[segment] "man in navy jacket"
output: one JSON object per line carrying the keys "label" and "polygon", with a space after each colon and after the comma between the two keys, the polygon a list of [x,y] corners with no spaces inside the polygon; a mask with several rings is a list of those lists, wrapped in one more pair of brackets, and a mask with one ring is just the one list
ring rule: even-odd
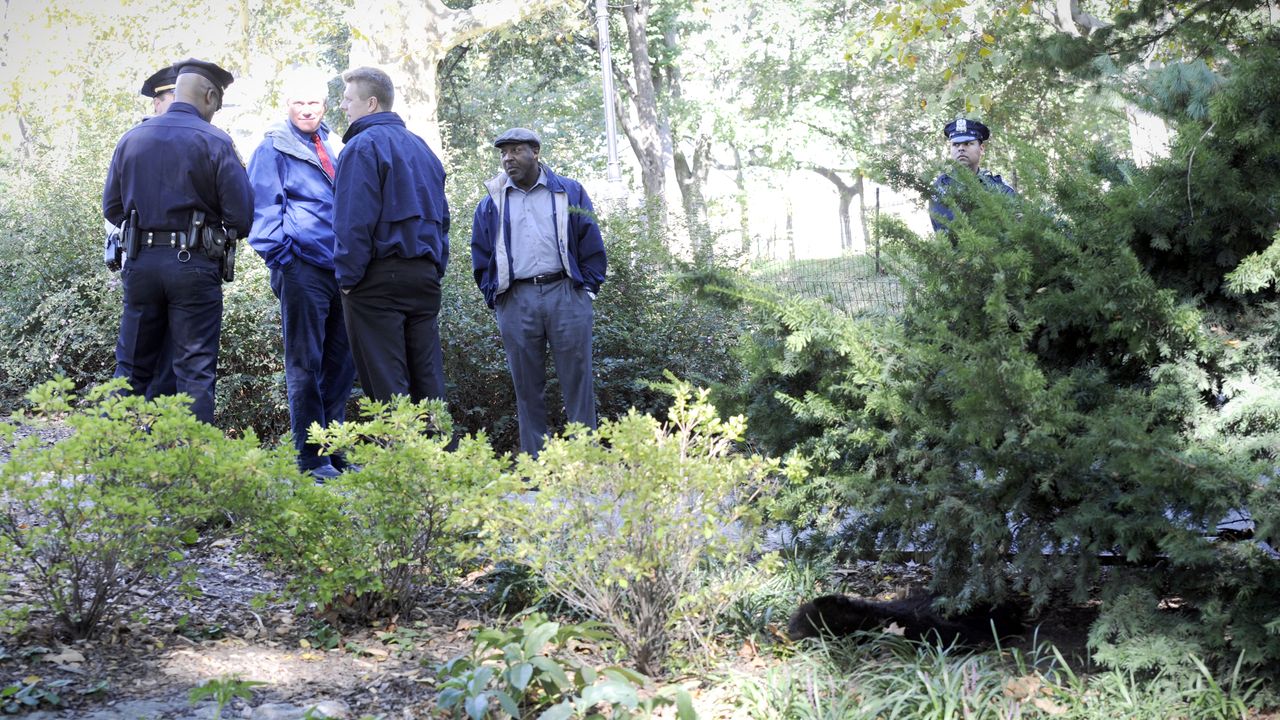
{"label": "man in navy jacket", "polygon": [[539,161],[541,142],[536,133],[524,128],[512,128],[495,139],[504,170],[486,183],[487,194],[475,211],[471,244],[474,277],[489,306],[494,309],[516,394],[521,450],[535,456],[541,450],[547,430],[545,392],[545,354],[549,345],[562,389],[567,419],[594,429],[597,422],[592,377],[593,301],[605,277],[607,264],[603,242],[589,196],[578,182],[557,175]]}
{"label": "man in navy jacket", "polygon": [[341,106],[350,122],[336,174],[334,224],[336,234],[335,269],[357,372],[366,395],[383,402],[400,393],[416,401],[426,398],[444,399],[445,390],[438,322],[441,299],[441,282],[448,262],[450,216],[444,192],[445,173],[441,163],[424,141],[407,129],[403,120],[391,110],[395,90],[389,77],[379,69],[366,67],[344,72],[345,89]]}
{"label": "man in navy jacket", "polygon": [[334,268],[333,189],[335,155],[328,141],[329,129],[323,121],[328,87],[323,76],[296,74],[285,83],[287,120],[269,129],[249,161],[248,172],[254,190],[255,212],[249,243],[264,259],[271,273],[271,286],[280,301],[287,390],[293,438],[300,468],[321,480],[335,478],[343,464],[340,457],[321,456],[318,445],[308,442],[308,433],[314,422],[321,427],[342,422],[355,375]]}

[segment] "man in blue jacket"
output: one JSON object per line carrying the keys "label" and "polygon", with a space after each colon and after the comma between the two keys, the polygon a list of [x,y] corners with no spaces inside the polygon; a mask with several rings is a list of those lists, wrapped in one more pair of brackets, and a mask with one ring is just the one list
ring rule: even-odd
{"label": "man in blue jacket", "polygon": [[334,268],[333,187],[335,154],[328,142],[329,129],[323,121],[327,89],[324,77],[298,74],[287,79],[285,90],[288,119],[270,129],[250,159],[248,170],[254,193],[255,213],[249,243],[262,256],[271,272],[271,287],[280,301],[287,391],[292,432],[300,468],[321,480],[335,478],[344,464],[340,457],[323,456],[318,445],[307,441],[313,422],[321,427],[342,422],[355,375]]}
{"label": "man in blue jacket", "polygon": [[193,397],[192,412],[201,421],[213,423],[216,373],[223,305],[221,263],[209,254],[200,233],[190,233],[197,212],[203,215],[203,227],[219,227],[242,238],[251,228],[253,209],[250,183],[229,136],[209,123],[222,104],[223,95],[233,76],[213,63],[192,59],[177,63],[176,100],[164,114],[133,127],[118,142],[108,172],[103,198],[104,218],[119,227],[130,221],[126,235],[137,234],[138,244],[122,271],[124,303],[116,352],[120,376],[128,377],[134,392],[143,392],[153,377],[164,336],[162,328],[169,329],[178,391]]}
{"label": "man in blue jacket", "polygon": [[345,85],[341,106],[350,121],[336,173],[334,223],[336,238],[334,264],[354,360],[364,393],[375,400],[386,401],[395,395],[408,395],[411,399],[444,398],[445,390],[438,322],[441,300],[441,282],[448,262],[450,216],[444,192],[445,172],[438,158],[420,137],[410,132],[392,106],[395,90],[387,74],[366,66],[343,73]]}
{"label": "man in blue jacket", "polygon": [[495,139],[504,170],[485,183],[488,193],[475,210],[471,246],[474,277],[490,308],[494,308],[516,395],[521,450],[535,457],[541,450],[548,427],[545,397],[545,355],[549,345],[563,394],[567,419],[595,430],[597,422],[592,376],[593,301],[605,277],[607,264],[603,242],[589,196],[578,182],[557,175],[539,161],[541,142],[537,134],[525,128],[512,128]]}

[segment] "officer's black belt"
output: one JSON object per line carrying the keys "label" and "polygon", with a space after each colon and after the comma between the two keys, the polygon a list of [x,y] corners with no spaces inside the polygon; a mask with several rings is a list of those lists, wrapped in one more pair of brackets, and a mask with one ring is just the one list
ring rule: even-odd
{"label": "officer's black belt", "polygon": [[139,230],[139,243],[145,247],[161,246],[178,247],[189,247],[187,240],[189,234],[185,231],[153,230]]}
{"label": "officer's black belt", "polygon": [[567,277],[566,271],[559,271],[559,272],[544,274],[526,278],[515,279],[513,283],[529,283],[537,285],[547,284],[561,280]]}

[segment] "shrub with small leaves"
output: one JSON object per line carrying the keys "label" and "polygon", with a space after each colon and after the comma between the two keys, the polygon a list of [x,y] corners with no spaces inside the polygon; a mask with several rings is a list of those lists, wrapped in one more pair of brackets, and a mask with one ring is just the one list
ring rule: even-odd
{"label": "shrub with small leaves", "polygon": [[442,402],[431,401],[415,404],[402,396],[389,404],[361,399],[362,421],[311,429],[311,436],[325,454],[340,452],[359,469],[348,472],[320,487],[305,479],[281,487],[281,511],[263,519],[254,530],[259,548],[278,559],[291,573],[290,588],[300,603],[316,602],[342,617],[358,620],[404,611],[411,605],[416,591],[427,583],[445,579],[477,552],[476,529],[508,488],[503,475],[506,463],[496,456],[483,435],[459,438],[456,449],[449,450],[454,426]]}
{"label": "shrub with small leaves", "polygon": [[657,692],[642,698],[639,690],[648,684],[647,677],[626,668],[615,666],[596,669],[575,654],[574,645],[602,643],[610,638],[597,624],[562,625],[536,613],[525,616],[520,624],[506,629],[480,629],[471,652],[436,667],[441,683],[436,705],[450,717],[477,720],[490,717],[537,718],[545,720],[604,717],[600,709],[609,708],[608,718],[649,717],[656,707],[675,705],[679,720],[696,718],[689,695],[681,689],[675,693]]}
{"label": "shrub with small leaves", "polygon": [[759,520],[756,500],[768,493],[779,463],[734,452],[746,422],[740,417],[721,420],[707,400],[707,393],[676,382],[670,389],[675,399],[667,424],[634,412],[620,419],[603,421],[597,433],[578,432],[574,436],[551,439],[536,460],[522,454],[515,472],[541,488],[537,495],[512,502],[490,528],[494,537],[511,539],[504,549],[514,561],[527,564],[541,574],[549,590],[567,605],[601,621],[616,635],[641,673],[661,672],[673,643],[684,643],[714,624],[714,615],[729,601],[719,589],[703,585],[708,565],[739,563],[757,546]]}
{"label": "shrub with small leaves", "polygon": [[248,701],[252,698],[254,688],[268,684],[262,681],[244,680],[235,675],[211,679],[189,690],[189,702],[194,705],[205,699],[212,698],[216,705],[214,716],[216,720],[220,720],[223,711],[228,704],[237,698]]}
{"label": "shrub with small leaves", "polygon": [[[234,440],[191,416],[185,396],[149,400],[120,394],[125,385],[121,379],[90,389],[81,400],[72,395],[71,381],[63,379],[43,384],[27,395],[34,408],[27,421],[56,420],[71,431],[70,437],[48,446],[34,433],[11,445],[9,461],[0,467],[0,495],[8,500],[0,515],[0,572],[26,576],[40,603],[39,610],[51,612],[60,631],[74,638],[88,637],[105,618],[124,613],[146,600],[128,590],[146,578],[162,590],[174,588],[190,570],[184,566],[184,552],[215,521],[246,516],[266,507],[263,500],[270,479],[295,470],[287,453],[261,451],[253,434]],[[13,443],[16,427],[6,427],[5,442]]]}

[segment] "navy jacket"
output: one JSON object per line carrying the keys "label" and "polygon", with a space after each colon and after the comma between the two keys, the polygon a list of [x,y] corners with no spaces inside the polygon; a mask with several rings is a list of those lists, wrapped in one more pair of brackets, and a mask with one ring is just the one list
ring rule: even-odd
{"label": "navy jacket", "polygon": [[[558,176],[545,166],[540,166],[546,177],[546,184],[553,196],[553,219],[562,263],[577,287],[584,287],[593,294],[597,293],[606,276],[607,262],[603,241],[590,199],[581,184],[571,179]],[[512,268],[509,213],[505,210],[507,173],[501,172],[485,183],[488,194],[477,206],[473,222],[471,248],[474,278],[489,307],[493,308],[496,297],[510,288]]]}
{"label": "navy jacket", "polygon": [[[942,201],[954,181],[950,176],[944,173],[935,179],[932,196],[929,205],[930,219],[935,232],[944,230],[947,224],[954,219],[954,212]],[[1015,191],[1002,180],[1001,176],[982,170],[978,174],[980,180],[984,186],[996,192],[1008,195],[1016,195]]]}
{"label": "navy jacket", "polygon": [[338,161],[335,182],[334,228],[336,233],[334,264],[339,288],[351,289],[361,281],[371,260],[394,256],[406,258],[427,257],[433,259],[442,278],[448,262],[450,216],[444,190],[445,172],[439,160],[422,139],[408,131],[402,119],[395,112],[379,112],[357,119],[344,136],[345,147]]}
{"label": "navy jacket", "polygon": [[[333,182],[324,171],[313,145],[303,139],[287,120],[268,129],[264,140],[250,158],[248,171],[254,194],[255,213],[249,243],[263,258],[269,268],[278,269],[290,264],[296,258],[329,270],[334,269]],[[329,134],[329,128],[322,123],[317,131],[325,144],[331,159],[336,161],[336,154],[325,140]]]}
{"label": "navy jacket", "polygon": [[186,231],[189,226],[193,209],[204,211],[209,224],[219,221],[242,238],[249,233],[253,214],[252,193],[246,172],[228,135],[201,118],[195,107],[187,103],[174,102],[167,112],[138,125],[126,132],[117,145],[108,172],[103,198],[104,218],[120,227],[135,208],[138,213],[138,227],[145,230]]}

